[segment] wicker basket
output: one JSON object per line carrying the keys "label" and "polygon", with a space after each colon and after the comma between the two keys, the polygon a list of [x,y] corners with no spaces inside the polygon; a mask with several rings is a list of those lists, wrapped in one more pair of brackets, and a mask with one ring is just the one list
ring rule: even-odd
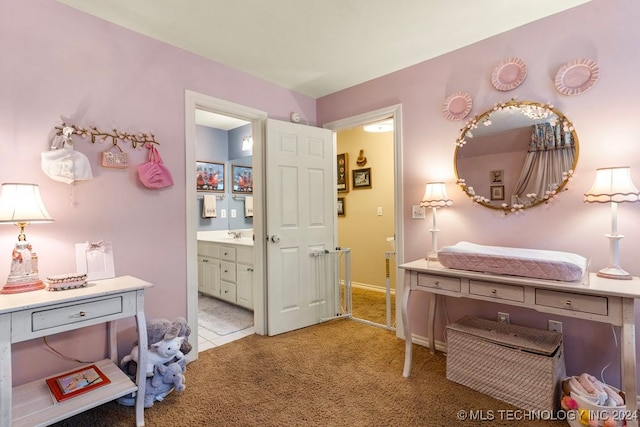
{"label": "wicker basket", "polygon": [[447,352],[446,375],[448,379],[523,409],[535,411],[556,411],[559,407],[561,382],[565,375],[565,367],[562,340],[562,334],[558,333],[480,319],[467,316],[446,327],[447,339]]}

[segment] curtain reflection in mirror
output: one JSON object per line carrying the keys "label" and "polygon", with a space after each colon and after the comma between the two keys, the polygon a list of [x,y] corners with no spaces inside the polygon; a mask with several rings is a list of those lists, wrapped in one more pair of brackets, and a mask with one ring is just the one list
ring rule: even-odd
{"label": "curtain reflection in mirror", "polygon": [[575,150],[572,134],[557,123],[544,122],[532,126],[531,140],[523,169],[512,196],[511,205],[525,205],[533,201],[552,197],[567,177],[567,173],[572,169],[575,159]]}

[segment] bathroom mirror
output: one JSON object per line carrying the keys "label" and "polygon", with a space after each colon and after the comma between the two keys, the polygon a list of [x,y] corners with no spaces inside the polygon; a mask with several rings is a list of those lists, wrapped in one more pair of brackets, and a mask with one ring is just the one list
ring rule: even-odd
{"label": "bathroom mirror", "polygon": [[578,160],[578,138],[571,122],[559,111],[550,105],[533,102],[513,100],[497,104],[491,109],[471,119],[462,131],[456,142],[454,161],[457,183],[475,203],[507,213],[518,212],[547,202],[564,190],[574,171]]}

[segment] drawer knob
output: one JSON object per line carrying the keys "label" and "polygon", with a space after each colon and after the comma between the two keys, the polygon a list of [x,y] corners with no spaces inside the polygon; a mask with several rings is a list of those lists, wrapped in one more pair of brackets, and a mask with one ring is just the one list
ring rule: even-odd
{"label": "drawer knob", "polygon": [[210,261],[207,259],[203,259],[204,264],[205,263],[208,263]]}
{"label": "drawer knob", "polygon": [[568,307],[570,307],[572,304],[571,300],[567,300],[566,302],[565,300],[565,305]]}
{"label": "drawer knob", "polygon": [[439,287],[439,281],[435,281],[434,284],[435,287]]}
{"label": "drawer knob", "polygon": [[79,314],[80,317],[84,317],[86,316],[86,312],[82,311],[80,311]]}
{"label": "drawer knob", "polygon": [[491,293],[492,295],[496,295],[497,294],[497,290],[496,289],[492,289]]}

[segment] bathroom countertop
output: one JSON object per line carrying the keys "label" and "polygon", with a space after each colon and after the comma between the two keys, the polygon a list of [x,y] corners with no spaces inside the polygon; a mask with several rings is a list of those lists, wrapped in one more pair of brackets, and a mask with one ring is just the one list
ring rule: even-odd
{"label": "bathroom countertop", "polygon": [[197,234],[197,240],[215,243],[227,244],[243,246],[253,246],[253,235],[248,233],[242,232],[242,237],[238,238],[229,235],[227,231],[198,231]]}

